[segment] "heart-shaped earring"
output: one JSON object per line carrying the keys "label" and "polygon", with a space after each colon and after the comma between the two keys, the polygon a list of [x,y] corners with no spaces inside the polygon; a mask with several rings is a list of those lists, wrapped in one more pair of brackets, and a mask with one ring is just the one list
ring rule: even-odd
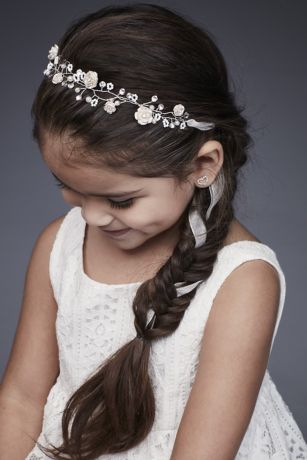
{"label": "heart-shaped earring", "polygon": [[205,175],[200,177],[197,180],[197,184],[202,187],[203,186],[205,186],[209,179],[208,180],[208,176]]}

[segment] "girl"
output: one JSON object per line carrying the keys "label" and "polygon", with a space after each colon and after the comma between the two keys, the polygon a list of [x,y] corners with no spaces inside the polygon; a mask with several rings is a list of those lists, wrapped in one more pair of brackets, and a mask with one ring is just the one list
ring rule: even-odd
{"label": "girl", "polygon": [[1,458],[34,460],[52,458],[62,459],[217,460],[242,459],[257,460],[307,459],[307,447],[299,428],[269,375],[267,365],[283,309],[286,288],[284,275],[274,251],[248,231],[234,216],[233,204],[240,169],[247,161],[247,152],[252,140],[247,131],[248,124],[229,89],[227,71],[223,57],[210,35],[171,10],[157,5],[140,3],[126,6],[106,7],[77,21],[49,51],[49,61],[33,105],[34,135],[39,144],[43,158],[72,208],[67,214],[53,221],[39,236],[28,268],[22,314],[12,354],[3,382],[1,396],[3,418],[6,422],[1,441]]}

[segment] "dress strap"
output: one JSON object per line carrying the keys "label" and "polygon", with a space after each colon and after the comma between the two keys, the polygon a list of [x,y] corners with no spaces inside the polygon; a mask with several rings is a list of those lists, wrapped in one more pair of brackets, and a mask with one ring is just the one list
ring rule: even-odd
{"label": "dress strap", "polygon": [[67,261],[72,252],[77,248],[80,243],[80,238],[82,238],[82,234],[80,225],[82,225],[80,218],[80,207],[76,206],[69,210],[62,221],[55,238],[50,255],[49,264],[49,270],[50,280],[54,293],[55,299],[59,304],[60,290]]}

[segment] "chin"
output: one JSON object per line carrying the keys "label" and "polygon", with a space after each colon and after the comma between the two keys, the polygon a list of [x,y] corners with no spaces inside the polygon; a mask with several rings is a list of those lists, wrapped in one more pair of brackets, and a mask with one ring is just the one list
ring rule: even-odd
{"label": "chin", "polygon": [[127,239],[118,240],[115,242],[114,242],[116,245],[124,250],[129,251],[137,251],[142,249],[150,240],[150,238],[148,238],[143,240],[137,241],[135,241]]}

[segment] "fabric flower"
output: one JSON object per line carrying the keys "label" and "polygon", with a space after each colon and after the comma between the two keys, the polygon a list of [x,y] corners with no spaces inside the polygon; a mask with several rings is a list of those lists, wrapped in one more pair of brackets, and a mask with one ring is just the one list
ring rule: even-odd
{"label": "fabric flower", "polygon": [[152,123],[153,117],[153,113],[151,109],[143,105],[142,104],[134,114],[135,118],[138,122],[139,124],[144,125],[150,123]]}
{"label": "fabric flower", "polygon": [[108,100],[104,105],[104,110],[109,113],[111,114],[116,111],[116,107],[113,101],[112,100]]}
{"label": "fabric flower", "polygon": [[181,116],[184,112],[185,108],[182,104],[178,104],[174,106],[173,111],[174,115],[177,116]]}
{"label": "fabric flower", "polygon": [[98,82],[98,75],[96,72],[92,71],[89,71],[84,75],[83,80],[86,87],[87,88],[91,89],[96,87]]}
{"label": "fabric flower", "polygon": [[63,74],[61,73],[57,73],[53,76],[52,81],[55,85],[56,84],[63,82]]}
{"label": "fabric flower", "polygon": [[55,59],[55,58],[58,54],[58,45],[54,44],[56,45],[52,46],[50,50],[49,49],[48,59],[52,60]]}

